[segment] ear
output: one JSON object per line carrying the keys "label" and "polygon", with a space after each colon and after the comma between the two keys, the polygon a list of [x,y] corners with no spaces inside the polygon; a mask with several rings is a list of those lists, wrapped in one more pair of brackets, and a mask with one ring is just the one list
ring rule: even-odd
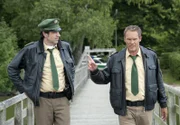
{"label": "ear", "polygon": [[124,41],[126,44],[125,39],[125,35],[124,37]]}
{"label": "ear", "polygon": [[43,32],[42,32],[44,37],[47,37],[49,35],[47,33]]}
{"label": "ear", "polygon": [[138,42],[141,42],[142,38],[142,36],[139,37],[140,41]]}

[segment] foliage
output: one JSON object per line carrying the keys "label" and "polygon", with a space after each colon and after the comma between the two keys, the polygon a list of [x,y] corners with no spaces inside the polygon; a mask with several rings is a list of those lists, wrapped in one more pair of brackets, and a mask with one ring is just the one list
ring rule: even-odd
{"label": "foliage", "polygon": [[164,83],[175,85],[180,85],[180,80],[175,79],[173,75],[169,69],[165,69],[167,70],[162,70],[163,75],[163,79]]}
{"label": "foliage", "polygon": [[180,5],[177,1],[172,0],[162,1],[164,0],[156,1],[152,1],[149,3],[140,2],[142,0],[137,0],[138,2],[134,2],[134,3],[123,0],[119,1],[120,0],[114,0],[113,11],[111,12],[115,12],[116,8],[118,10],[118,14],[116,15],[116,19],[118,19],[118,25],[117,23],[118,31],[118,42],[119,44],[123,44],[125,43],[119,41],[123,41],[123,31],[126,26],[134,24],[140,26],[143,32],[142,37],[143,35],[143,38],[141,44],[147,47],[150,47],[154,49],[160,54],[167,51],[169,52],[173,50],[174,51],[178,50],[178,49],[180,45],[177,41],[178,41],[180,35],[179,32],[180,25],[178,22],[180,18],[179,13],[180,10],[178,9]]}
{"label": "foliage", "polygon": [[[115,26],[113,23],[113,21],[110,17],[109,19],[109,15],[104,15],[103,12],[97,11],[91,10],[93,9],[89,9],[85,12],[83,13],[84,10],[80,10],[83,12],[79,12],[84,16],[79,17],[78,21],[77,23],[73,25],[73,27],[71,31],[71,33],[75,41],[79,41],[82,42],[82,36],[87,37],[90,43],[90,44],[92,47],[95,46],[99,48],[106,46],[107,47],[111,47],[111,42],[113,33]],[[92,18],[89,18],[90,17]],[[105,21],[102,21],[103,20]]]}
{"label": "foliage", "polygon": [[165,53],[162,53],[160,57],[160,65],[162,69],[169,69],[170,67],[169,60],[171,59],[169,57],[171,53],[167,53],[169,52]]}
{"label": "foliage", "polygon": [[[36,40],[39,38],[39,30],[37,27],[38,23],[44,19],[48,18],[52,18],[56,17],[60,19],[60,24],[62,28],[62,39],[69,41],[73,44],[73,48],[79,47],[79,43],[83,43],[84,38],[88,38],[89,41],[93,41],[92,46],[104,47],[105,46],[111,46],[111,40],[113,35],[114,27],[115,29],[115,24],[110,16],[110,10],[112,5],[112,1],[106,0],[101,1],[91,0],[82,1],[76,0],[73,1],[69,0],[54,0],[53,2],[48,0],[35,0],[33,1],[29,0],[25,2],[23,0],[7,0],[4,5],[5,10],[10,13],[14,11],[18,14],[12,21],[12,26],[17,30],[18,38],[22,45],[22,39],[24,43]],[[19,3],[21,4],[19,8]]]}
{"label": "foliage", "polygon": [[[92,47],[110,47],[112,46],[111,42],[116,23],[113,19],[110,14],[113,3],[112,0],[86,0],[82,1],[76,0],[55,0],[51,1],[47,0],[25,0],[27,1],[21,0],[6,0],[1,2],[1,13],[5,20],[15,31],[17,36],[18,36],[17,40],[17,44],[20,49],[29,42],[38,40],[40,36],[39,35],[40,31],[37,25],[43,20],[49,18],[60,18],[60,25],[62,29],[61,36],[61,40],[65,40],[70,42],[75,56],[77,61],[82,52],[82,49],[84,44],[84,40],[86,40],[88,44]],[[14,57],[11,54],[10,58]],[[15,40],[13,44],[16,44]]]}
{"label": "foliage", "polygon": [[8,26],[4,21],[1,21],[0,24],[0,37],[1,35],[0,44],[1,47],[0,52],[0,73],[1,71],[0,76],[0,91],[3,92],[8,92],[6,91],[10,92],[12,88],[12,84],[8,78],[7,71],[7,66],[10,61],[12,56],[16,53],[16,50],[14,49],[18,48],[16,46],[16,39],[17,39],[14,31],[9,27]]}
{"label": "foliage", "polygon": [[[5,80],[0,81],[0,87],[5,89],[6,86],[1,84],[10,83],[7,79],[7,74],[5,68],[15,52],[16,44],[20,49],[29,42],[38,40],[40,31],[37,25],[43,20],[47,18],[60,18],[60,25],[62,29],[61,35],[61,39],[65,40],[70,42],[76,60],[78,60],[82,52],[84,45],[88,45],[92,48],[99,47],[97,48],[112,47],[115,41],[114,34],[115,30],[117,31],[118,45],[117,49],[120,50],[125,46],[123,40],[123,31],[126,26],[134,24],[140,26],[143,32],[142,34],[143,38],[141,44],[142,46],[150,47],[156,51],[162,58],[161,64],[167,67],[166,63],[164,53],[175,51],[179,52],[180,45],[178,41],[179,41],[180,37],[180,22],[179,24],[180,16],[180,0],[55,0],[51,1],[47,0],[0,0],[0,18],[4,19],[0,24],[0,34],[2,37],[0,44],[3,44],[1,51],[3,51],[3,55],[0,61],[4,61],[1,65],[1,71],[3,73],[0,78],[5,78]],[[8,42],[13,46],[8,46],[9,51],[6,51],[7,46],[6,45]],[[8,32],[1,32],[5,30]]]}
{"label": "foliage", "polygon": [[126,45],[122,44],[116,47],[117,52],[118,51],[122,51],[121,50],[126,47]]}
{"label": "foliage", "polygon": [[145,3],[146,4],[151,3],[156,0],[126,0],[128,4],[133,3],[134,4],[138,4]]}
{"label": "foliage", "polygon": [[179,77],[180,71],[180,53],[178,52],[174,52],[170,54],[169,57],[169,64],[170,70],[172,74],[175,79],[180,80],[180,75]]}

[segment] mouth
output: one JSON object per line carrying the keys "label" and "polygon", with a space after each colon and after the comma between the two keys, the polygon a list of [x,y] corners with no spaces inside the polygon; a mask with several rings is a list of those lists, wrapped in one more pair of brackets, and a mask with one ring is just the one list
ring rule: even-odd
{"label": "mouth", "polygon": [[134,45],[129,45],[129,48],[134,48]]}

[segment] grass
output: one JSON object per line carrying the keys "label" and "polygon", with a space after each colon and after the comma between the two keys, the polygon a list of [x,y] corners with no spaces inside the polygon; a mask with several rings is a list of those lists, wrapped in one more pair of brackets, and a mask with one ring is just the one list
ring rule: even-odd
{"label": "grass", "polygon": [[169,70],[162,70],[163,78],[164,82],[170,85],[179,85],[180,87],[180,80],[176,80],[173,76]]}

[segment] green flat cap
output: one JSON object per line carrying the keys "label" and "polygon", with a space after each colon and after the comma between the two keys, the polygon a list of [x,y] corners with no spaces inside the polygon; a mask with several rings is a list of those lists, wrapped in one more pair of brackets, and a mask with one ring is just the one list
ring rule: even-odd
{"label": "green flat cap", "polygon": [[47,19],[43,20],[39,25],[38,23],[38,27],[42,30],[40,31],[57,31],[57,32],[61,31],[61,29],[59,25],[59,20],[56,18],[52,19]]}

